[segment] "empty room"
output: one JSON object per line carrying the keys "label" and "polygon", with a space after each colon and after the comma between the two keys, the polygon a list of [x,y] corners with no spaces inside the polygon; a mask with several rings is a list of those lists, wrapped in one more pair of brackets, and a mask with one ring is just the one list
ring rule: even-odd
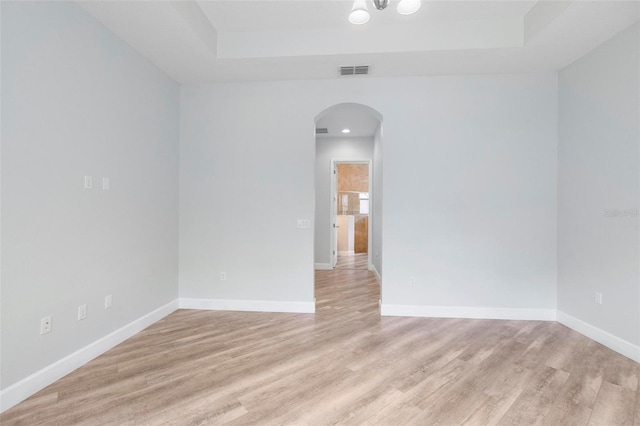
{"label": "empty room", "polygon": [[1,1],[0,6],[0,424],[5,425],[603,425],[640,425],[640,2],[608,0],[349,0]]}

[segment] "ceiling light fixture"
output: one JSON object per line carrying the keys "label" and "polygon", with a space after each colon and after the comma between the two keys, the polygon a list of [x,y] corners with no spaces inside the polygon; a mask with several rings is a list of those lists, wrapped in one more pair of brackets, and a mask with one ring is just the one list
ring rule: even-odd
{"label": "ceiling light fixture", "polygon": [[346,128],[342,130],[342,133],[346,134],[350,133],[350,129]]}
{"label": "ceiling light fixture", "polygon": [[[370,19],[370,15],[367,8],[366,0],[354,0],[353,7],[348,19],[353,24],[359,25],[366,24]],[[399,0],[397,7],[397,12],[402,15],[408,15],[417,12],[421,6],[421,0]],[[389,5],[389,0],[371,0],[373,3],[375,8],[379,10],[383,10]]]}
{"label": "ceiling light fixture", "polygon": [[385,9],[388,5],[389,4],[389,0],[372,0],[376,8],[376,9],[381,10]]}
{"label": "ceiling light fixture", "polygon": [[354,2],[351,13],[349,15],[349,22],[356,25],[366,24],[370,19],[370,15],[367,9],[366,0],[354,0]]}
{"label": "ceiling light fixture", "polygon": [[412,14],[416,12],[420,9],[421,5],[421,0],[401,0],[397,6],[397,12],[402,15],[408,15]]}

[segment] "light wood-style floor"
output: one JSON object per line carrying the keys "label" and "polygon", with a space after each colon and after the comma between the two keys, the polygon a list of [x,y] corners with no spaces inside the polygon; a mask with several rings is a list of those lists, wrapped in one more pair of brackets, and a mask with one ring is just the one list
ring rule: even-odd
{"label": "light wood-style floor", "polygon": [[3,414],[0,419],[3,426],[19,424],[30,425],[206,425],[232,424],[237,425],[460,425],[640,425],[640,397],[638,391],[640,365],[554,322],[379,317],[378,310],[379,288],[371,272],[356,270],[317,271],[317,314],[297,314],[217,312],[179,310]]}
{"label": "light wood-style floor", "polygon": [[368,253],[358,253],[360,254],[346,255],[338,255],[338,257],[335,269],[351,269],[368,270]]}

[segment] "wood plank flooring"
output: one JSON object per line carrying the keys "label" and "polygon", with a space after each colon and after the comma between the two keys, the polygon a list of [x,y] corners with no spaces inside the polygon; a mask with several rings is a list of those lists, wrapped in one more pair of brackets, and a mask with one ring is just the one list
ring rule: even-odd
{"label": "wood plank flooring", "polygon": [[179,310],[1,415],[1,425],[321,425],[627,425],[640,426],[640,365],[554,322],[384,317],[378,315],[379,286],[368,270],[317,271],[316,282],[317,314],[244,313]]}
{"label": "wood plank flooring", "polygon": [[368,253],[358,253],[360,254],[346,255],[338,255],[338,258],[335,269],[343,270],[341,269],[351,269],[368,270]]}

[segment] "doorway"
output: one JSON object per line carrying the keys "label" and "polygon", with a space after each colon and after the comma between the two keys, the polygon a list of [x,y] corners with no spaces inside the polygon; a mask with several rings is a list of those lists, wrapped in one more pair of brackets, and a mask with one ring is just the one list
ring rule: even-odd
{"label": "doorway", "polygon": [[371,194],[371,160],[338,160],[332,159],[332,197],[333,203],[332,212],[333,216],[332,221],[333,225],[329,229],[334,246],[331,263],[335,269],[369,269],[371,248],[371,222],[370,218]]}
{"label": "doorway", "polygon": [[[319,270],[333,270],[338,266],[338,254],[353,254],[358,268],[364,266],[374,274],[379,284],[382,279],[382,221],[383,217],[382,202],[382,160],[383,140],[382,115],[369,106],[352,103],[345,103],[332,106],[319,113],[315,118],[316,133],[314,242],[314,269]],[[336,166],[340,163],[365,165],[368,169],[368,179],[364,187],[356,188],[344,188],[339,195],[336,179],[338,173]],[[349,246],[339,249],[337,231],[341,229],[348,230],[349,224],[344,228],[338,228],[338,216],[353,216],[353,249]],[[359,237],[356,248],[356,225],[368,239]],[[367,220],[357,220],[363,216],[368,206]]]}

